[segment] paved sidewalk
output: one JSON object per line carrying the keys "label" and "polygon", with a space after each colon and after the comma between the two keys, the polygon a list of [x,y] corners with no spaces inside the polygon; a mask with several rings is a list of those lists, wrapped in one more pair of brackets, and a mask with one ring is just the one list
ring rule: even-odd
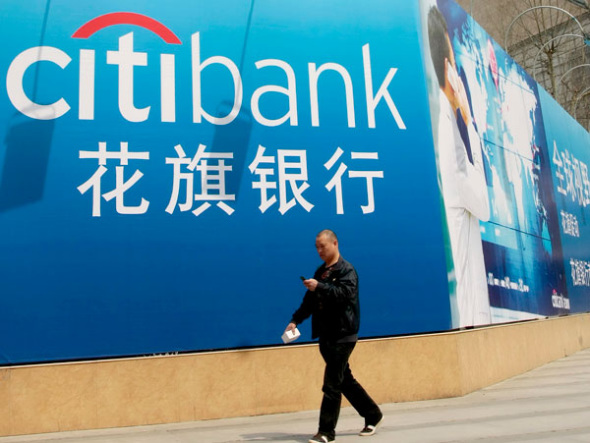
{"label": "paved sidewalk", "polygon": [[[338,427],[337,442],[389,443],[393,442],[412,443],[475,442],[479,443],[502,442],[590,442],[590,348],[508,380],[460,398],[383,405],[385,419],[377,434],[371,437],[358,437],[363,422],[350,407],[343,409]],[[316,431],[318,411],[243,418],[101,430],[68,432],[14,437],[0,437],[0,443],[22,443],[37,442],[60,443],[205,443],[260,442],[305,443]]]}

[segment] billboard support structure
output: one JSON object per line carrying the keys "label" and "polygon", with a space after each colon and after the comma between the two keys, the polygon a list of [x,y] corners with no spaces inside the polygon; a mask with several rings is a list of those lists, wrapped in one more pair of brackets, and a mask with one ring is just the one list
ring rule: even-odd
{"label": "billboard support structure", "polygon": [[509,47],[508,46],[508,39],[511,32],[513,26],[519,18],[520,19],[524,15],[532,11],[540,9],[550,9],[557,10],[566,14],[577,24],[581,31],[584,36],[586,35],[583,27],[577,18],[567,11],[561,8],[554,6],[535,6],[528,9],[522,12],[516,17],[513,19],[507,28],[504,38],[504,48],[508,51]]}

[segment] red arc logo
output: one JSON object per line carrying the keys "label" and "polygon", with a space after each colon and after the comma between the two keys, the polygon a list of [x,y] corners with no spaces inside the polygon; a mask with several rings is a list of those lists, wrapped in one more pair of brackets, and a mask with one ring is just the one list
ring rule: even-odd
{"label": "red arc logo", "polygon": [[74,38],[88,38],[101,29],[111,26],[121,24],[127,24],[139,26],[149,30],[153,32],[161,38],[167,43],[172,44],[181,44],[180,39],[167,27],[158,21],[144,15],[130,12],[116,12],[103,15],[95,18],[82,25],[72,36]]}

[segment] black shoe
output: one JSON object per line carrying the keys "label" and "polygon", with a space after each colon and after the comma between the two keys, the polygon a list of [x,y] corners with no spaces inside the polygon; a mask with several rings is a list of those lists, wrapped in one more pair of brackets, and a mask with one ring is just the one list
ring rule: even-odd
{"label": "black shoe", "polygon": [[330,437],[327,435],[320,432],[319,431],[316,435],[309,440],[309,443],[325,443],[334,442],[335,438],[334,437]]}
{"label": "black shoe", "polygon": [[380,425],[383,419],[383,415],[381,414],[377,421],[373,424],[370,424],[366,423],[365,427],[360,431],[359,435],[362,436],[371,436],[375,434],[378,426]]}

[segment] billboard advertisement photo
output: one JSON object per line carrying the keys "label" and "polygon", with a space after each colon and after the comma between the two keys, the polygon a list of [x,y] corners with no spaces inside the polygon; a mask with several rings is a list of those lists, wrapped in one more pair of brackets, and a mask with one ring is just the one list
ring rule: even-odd
{"label": "billboard advertisement photo", "polygon": [[[3,1],[0,94],[0,365],[91,359],[282,345],[281,334],[306,291],[299,276],[310,276],[320,264],[314,245],[316,233],[328,228],[337,232],[341,253],[358,271],[362,318],[360,338],[434,332],[590,310],[590,234],[588,226],[590,144],[588,133],[560,108],[460,7],[450,0],[289,1],[177,0],[166,3],[107,0],[84,5],[68,0]],[[310,325],[303,323],[301,343],[310,339]]]}
{"label": "billboard advertisement photo", "polygon": [[362,336],[377,336],[448,329],[450,322],[436,180],[418,36],[419,8],[411,2],[294,2],[176,1],[171,4],[151,4],[134,0],[107,1],[81,6],[69,0],[23,2],[10,0],[3,3],[3,37],[11,43],[0,50],[0,65],[5,87],[0,94],[1,150],[0,206],[2,289],[0,300],[0,363],[7,364],[275,345],[305,291],[298,276],[311,274],[319,264],[314,245],[315,234],[326,227],[339,234],[342,253],[359,271],[363,314]]}
{"label": "billboard advertisement photo", "polygon": [[[449,266],[456,281],[449,286],[454,308],[453,326],[460,327],[527,319],[587,311],[590,299],[588,285],[575,289],[570,278],[577,268],[583,275],[590,249],[583,236],[590,193],[587,170],[590,142],[588,135],[563,109],[551,102],[546,92],[491,39],[483,29],[453,1],[423,2],[422,14],[429,45],[424,57],[429,80],[434,136],[440,184],[452,254]],[[563,128],[576,137],[560,141],[564,151],[557,151],[555,128]],[[576,308],[572,307],[571,291],[579,292]],[[574,147],[576,154],[569,154],[568,146]],[[573,258],[573,250],[583,259]]]}

